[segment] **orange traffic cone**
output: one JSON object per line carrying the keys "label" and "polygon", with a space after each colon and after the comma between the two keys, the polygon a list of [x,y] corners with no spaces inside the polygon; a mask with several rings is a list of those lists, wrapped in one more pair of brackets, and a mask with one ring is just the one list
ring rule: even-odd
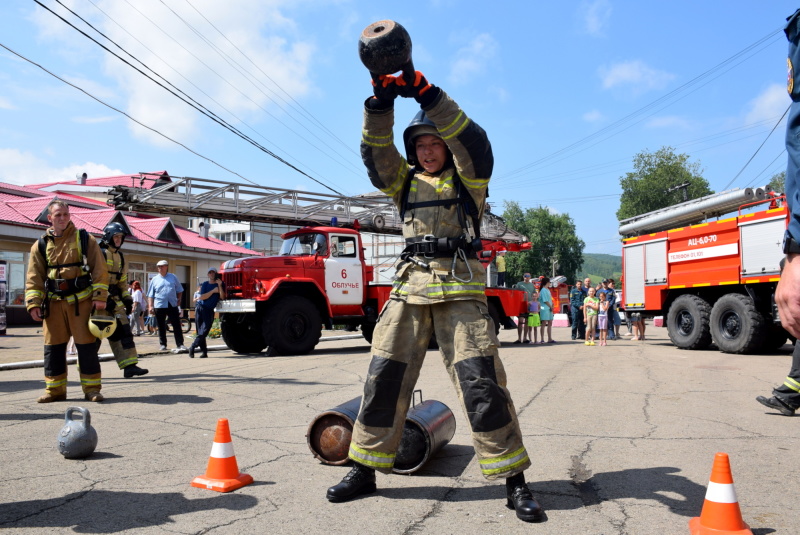
{"label": "orange traffic cone", "polygon": [[195,487],[204,488],[221,492],[229,492],[254,482],[253,478],[247,474],[240,473],[232,445],[228,419],[220,418],[217,423],[216,433],[205,475],[194,478],[190,484]]}
{"label": "orange traffic cone", "polygon": [[727,453],[716,453],[710,480],[702,509],[701,516],[692,518],[689,523],[691,535],[753,535],[747,524],[743,521],[733,482],[729,459]]}

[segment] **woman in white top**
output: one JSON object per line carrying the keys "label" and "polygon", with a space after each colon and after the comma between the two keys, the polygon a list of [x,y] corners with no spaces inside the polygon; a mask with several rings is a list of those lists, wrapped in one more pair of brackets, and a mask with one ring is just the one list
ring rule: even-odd
{"label": "woman in white top", "polygon": [[132,290],[131,294],[134,302],[132,312],[129,319],[132,329],[134,335],[140,335],[144,333],[145,329],[144,327],[143,312],[145,308],[144,303],[144,296],[139,281],[134,281],[131,285]]}

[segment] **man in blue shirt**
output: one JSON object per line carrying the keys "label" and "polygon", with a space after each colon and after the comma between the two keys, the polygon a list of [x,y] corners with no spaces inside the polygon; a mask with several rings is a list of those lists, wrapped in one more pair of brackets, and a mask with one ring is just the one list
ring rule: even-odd
{"label": "man in blue shirt", "polygon": [[185,350],[183,334],[181,328],[179,307],[183,291],[183,287],[174,274],[168,272],[168,263],[165,259],[157,263],[158,274],[150,282],[147,294],[150,315],[155,314],[158,325],[161,350],[167,350],[166,321],[168,317],[172,326],[178,350]]}
{"label": "man in blue shirt", "polygon": [[206,338],[213,322],[214,318],[214,310],[217,304],[220,299],[225,299],[225,285],[214,268],[208,270],[208,281],[205,281],[198,287],[195,301],[196,305],[195,316],[197,335],[189,350],[189,354],[190,358],[194,358],[196,349],[200,347],[201,353],[200,358],[207,358],[207,349]]}

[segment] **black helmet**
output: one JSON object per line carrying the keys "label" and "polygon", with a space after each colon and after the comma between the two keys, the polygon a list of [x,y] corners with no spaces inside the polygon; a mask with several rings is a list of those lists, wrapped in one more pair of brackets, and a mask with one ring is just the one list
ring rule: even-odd
{"label": "black helmet", "polygon": [[104,227],[104,233],[102,237],[101,241],[110,246],[114,246],[113,236],[118,234],[122,234],[123,238],[122,242],[124,243],[125,237],[129,235],[129,231],[121,224],[118,222],[113,222]]}
{"label": "black helmet", "polygon": [[416,166],[418,162],[416,160],[416,150],[414,146],[414,139],[422,135],[430,134],[441,138],[441,135],[432,121],[426,116],[425,112],[421,110],[414,117],[404,131],[403,136],[404,145],[406,150],[406,158],[409,164]]}

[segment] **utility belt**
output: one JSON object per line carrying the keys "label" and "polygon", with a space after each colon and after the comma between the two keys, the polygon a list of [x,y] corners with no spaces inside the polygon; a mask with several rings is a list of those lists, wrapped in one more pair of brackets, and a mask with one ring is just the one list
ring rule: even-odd
{"label": "utility belt", "polygon": [[[475,250],[475,243],[468,241],[465,237],[445,238],[438,238],[432,235],[427,235],[422,237],[407,238],[405,248],[402,253],[408,255],[423,256],[430,258],[436,258],[451,257],[461,250],[467,252],[478,252],[482,246]],[[480,240],[475,240],[480,247]]]}
{"label": "utility belt", "polygon": [[[60,298],[64,298],[76,294],[92,285],[92,280],[91,275],[87,274],[71,279],[45,279],[45,296],[41,305],[41,317],[46,319],[49,315],[50,294],[54,295]],[[79,308],[78,301],[76,298],[75,303],[75,315],[79,317]]]}
{"label": "utility belt", "polygon": [[61,298],[73,295],[91,286],[92,282],[91,275],[86,274],[72,279],[45,279],[45,287],[46,291],[50,292],[54,295]]}

